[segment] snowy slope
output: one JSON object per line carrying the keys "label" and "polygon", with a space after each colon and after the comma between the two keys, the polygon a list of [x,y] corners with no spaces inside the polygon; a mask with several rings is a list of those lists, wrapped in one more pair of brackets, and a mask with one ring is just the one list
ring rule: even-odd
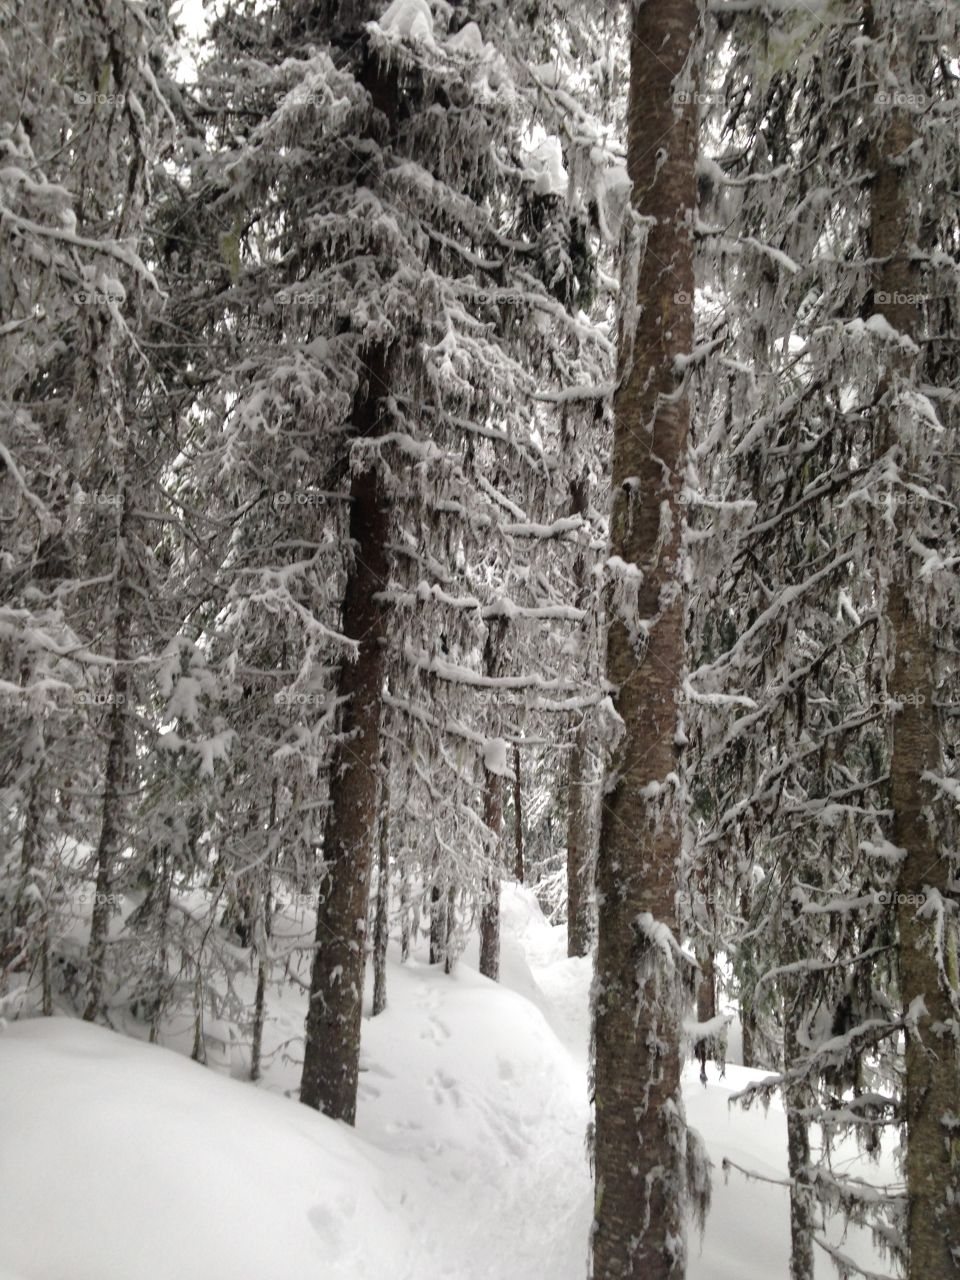
{"label": "snowy slope", "polygon": [[[407,965],[390,964],[387,1013],[365,1022],[358,1129],[351,1131],[279,1095],[296,1089],[299,1067],[289,1054],[275,1053],[260,1089],[189,1062],[179,1054],[64,1018],[15,1022],[0,1034],[0,1280],[286,1280],[307,1275],[339,1280],[583,1280],[592,1193],[586,1153],[589,961],[566,958],[563,931],[546,924],[531,893],[504,886],[503,981],[499,987],[478,976],[469,956],[449,978],[416,957]],[[729,1094],[757,1074],[732,1066],[704,1089],[692,1068],[686,1087],[689,1120],[703,1133],[718,1170],[705,1239],[691,1238],[690,1280],[786,1280],[788,1244],[786,1190],[718,1172],[724,1155],[769,1177],[783,1176],[786,1126],[780,1109],[745,1113],[727,1106]],[[303,996],[288,986],[271,992],[270,1045],[278,1046],[302,1029]],[[883,1271],[864,1241],[850,1238],[844,1249]]]}

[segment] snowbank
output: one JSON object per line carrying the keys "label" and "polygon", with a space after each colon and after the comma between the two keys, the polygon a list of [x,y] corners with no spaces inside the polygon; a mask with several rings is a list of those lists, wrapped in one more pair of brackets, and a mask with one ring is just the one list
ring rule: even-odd
{"label": "snowbank", "polygon": [[414,1274],[417,1248],[401,1212],[402,1186],[390,1176],[383,1153],[368,1152],[362,1140],[341,1126],[288,1101],[217,1075],[163,1048],[146,1045],[73,1019],[36,1019],[7,1026],[0,1038],[0,1265],[19,1280],[204,1280],[217,1275],[242,1280],[321,1275],[327,1280],[350,1280],[376,1275],[403,1277]]}
{"label": "snowbank", "polygon": [[[593,1191],[586,1151],[589,959],[566,958],[565,932],[544,920],[533,893],[505,883],[502,895],[502,983],[493,984],[476,973],[476,940],[451,976],[427,964],[423,950],[402,967],[390,956],[387,1012],[364,1023],[357,1131],[327,1120],[295,1102],[305,998],[297,986],[271,986],[264,1086],[255,1087],[188,1061],[189,1030],[170,1028],[180,1054],[65,1018],[18,1021],[0,1031],[0,1280],[288,1280],[314,1276],[339,1280],[584,1280]],[[722,1080],[712,1063],[705,1088],[693,1063],[684,1080],[688,1118],[704,1137],[715,1166],[713,1204],[702,1243],[691,1234],[688,1280],[778,1280],[788,1274],[788,1196],[785,1188],[721,1173],[723,1157],[773,1179],[785,1176],[785,1117],[777,1105],[747,1113],[727,1105],[730,1095],[761,1074],[729,1065]],[[861,1233],[852,1233],[843,1248],[869,1267],[886,1270]],[[280,932],[313,932],[309,913],[282,921]],[[222,1071],[242,1072],[243,1052],[235,1046]],[[819,1256],[817,1278],[834,1275],[826,1256]]]}

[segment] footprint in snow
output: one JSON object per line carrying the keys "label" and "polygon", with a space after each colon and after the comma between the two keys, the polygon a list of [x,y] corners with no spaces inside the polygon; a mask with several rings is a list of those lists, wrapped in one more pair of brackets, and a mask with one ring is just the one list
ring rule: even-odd
{"label": "footprint in snow", "polygon": [[441,1104],[448,1098],[460,1109],[464,1104],[455,1079],[439,1069],[434,1074],[430,1081],[434,1088],[434,1096],[436,1101]]}

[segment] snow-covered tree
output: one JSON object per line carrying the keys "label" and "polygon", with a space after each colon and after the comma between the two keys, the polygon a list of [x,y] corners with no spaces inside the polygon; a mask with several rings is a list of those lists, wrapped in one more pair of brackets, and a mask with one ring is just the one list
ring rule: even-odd
{"label": "snow-covered tree", "polygon": [[681,755],[685,739],[681,703],[684,663],[681,487],[684,483],[690,410],[687,371],[693,350],[694,227],[696,206],[698,4],[693,0],[636,6],[632,17],[627,159],[634,208],[624,253],[619,383],[615,399],[610,535],[607,675],[614,689],[609,714],[620,735],[604,785],[597,872],[598,938],[594,996],[595,1206],[592,1245],[593,1276],[604,1279],[635,1274],[657,1277],[681,1274],[685,1263],[685,1193],[688,1188],[688,1159],[696,1165],[697,1143],[688,1138],[680,1089],[682,1014],[694,965],[680,943],[675,884],[681,859],[686,803]]}

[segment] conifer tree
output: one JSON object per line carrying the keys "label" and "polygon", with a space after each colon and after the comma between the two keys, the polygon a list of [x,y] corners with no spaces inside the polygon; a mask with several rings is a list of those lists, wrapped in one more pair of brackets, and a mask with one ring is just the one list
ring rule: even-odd
{"label": "conifer tree", "polygon": [[684,365],[693,349],[693,247],[697,161],[696,48],[699,14],[696,0],[670,0],[637,6],[633,12],[626,156],[635,213],[625,254],[619,383],[615,399],[610,538],[607,672],[621,735],[604,788],[597,873],[598,943],[594,997],[595,1209],[592,1242],[593,1275],[602,1280],[642,1273],[651,1278],[681,1275],[685,1264],[684,1204],[687,1137],[680,1087],[680,1021],[691,961],[680,945],[675,897],[686,807],[679,753],[683,739],[680,699],[684,663],[680,491],[685,473],[689,412]]}

